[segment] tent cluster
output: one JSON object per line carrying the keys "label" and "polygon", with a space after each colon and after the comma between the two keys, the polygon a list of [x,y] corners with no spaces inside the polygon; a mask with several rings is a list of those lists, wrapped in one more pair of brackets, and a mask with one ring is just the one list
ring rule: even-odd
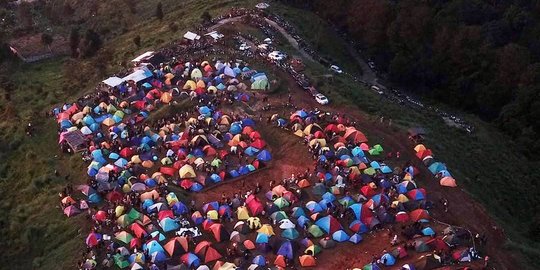
{"label": "tent cluster", "polygon": [[416,157],[420,159],[429,170],[439,181],[440,185],[450,187],[457,187],[456,180],[452,176],[444,163],[436,161],[433,156],[432,150],[427,148],[422,144],[417,144],[414,149],[416,153]]}
{"label": "tent cluster", "polygon": [[[92,187],[98,192],[120,189],[124,192],[143,192],[171,180],[186,189],[193,191],[199,191],[208,185],[251,173],[271,160],[271,153],[266,149],[266,143],[255,129],[255,123],[251,118],[228,115],[217,109],[215,105],[197,106],[197,114],[191,115],[186,114],[171,121],[163,122],[151,127],[142,123],[159,104],[171,102],[173,90],[165,91],[173,75],[156,73],[156,78],[139,86],[139,92],[125,98],[118,89],[117,95],[102,95],[98,98],[85,100],[73,105],[66,105],[55,114],[62,131],[58,142],[65,143],[64,137],[67,133],[81,131],[88,143],[86,159],[90,161],[87,172],[89,177],[93,178]],[[239,81],[234,78],[229,78],[229,66],[223,65],[212,80],[222,80],[220,74],[226,74],[228,88],[235,87],[230,81]],[[88,199],[91,203],[99,203],[101,199],[99,193],[92,193]],[[192,78],[199,78],[200,72],[197,68],[193,68],[190,73]],[[200,93],[201,100],[216,96],[208,93]],[[244,162],[235,156],[247,156],[252,161]],[[213,68],[206,68],[206,77],[213,73]],[[211,66],[205,61],[201,66],[206,67]],[[204,85],[205,81],[199,80],[197,84]],[[164,95],[169,95],[168,99],[163,99]]]}

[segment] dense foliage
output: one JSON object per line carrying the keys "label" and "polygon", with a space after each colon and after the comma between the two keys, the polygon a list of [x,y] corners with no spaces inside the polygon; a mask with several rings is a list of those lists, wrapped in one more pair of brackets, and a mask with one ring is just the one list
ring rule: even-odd
{"label": "dense foliage", "polygon": [[540,93],[538,83],[540,79],[540,1],[528,0],[457,0],[453,1],[437,0],[425,1],[405,0],[401,1],[379,0],[337,0],[333,1],[317,0],[309,1],[281,0],[285,3],[312,10],[349,34],[362,50],[375,61],[379,70],[387,74],[389,79],[409,90],[476,114],[486,120],[494,122],[520,145],[528,157],[538,159],[540,150],[540,143],[537,139],[540,132]]}

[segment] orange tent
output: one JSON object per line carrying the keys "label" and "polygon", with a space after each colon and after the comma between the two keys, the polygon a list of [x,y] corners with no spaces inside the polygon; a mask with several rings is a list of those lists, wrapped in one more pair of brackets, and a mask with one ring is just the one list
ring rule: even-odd
{"label": "orange tent", "polygon": [[316,261],[314,257],[310,255],[304,255],[299,257],[299,260],[302,267],[309,267],[316,266]]}
{"label": "orange tent", "polygon": [[285,257],[282,255],[278,255],[275,260],[274,263],[274,265],[285,268],[286,266]]}
{"label": "orange tent", "polygon": [[440,179],[440,185],[442,186],[453,187],[457,187],[457,185],[456,181],[453,177],[449,176],[447,176]]}
{"label": "orange tent", "polygon": [[301,188],[305,188],[310,186],[311,185],[309,181],[306,179],[302,179],[298,184],[299,187]]}

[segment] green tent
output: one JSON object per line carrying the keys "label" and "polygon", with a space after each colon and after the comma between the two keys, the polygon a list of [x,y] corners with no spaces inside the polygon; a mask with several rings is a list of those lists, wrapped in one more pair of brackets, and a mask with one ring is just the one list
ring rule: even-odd
{"label": "green tent", "polygon": [[211,162],[211,166],[215,167],[219,167],[222,163],[222,161],[220,159],[216,158]]}
{"label": "green tent", "polygon": [[129,266],[129,261],[124,258],[121,254],[115,254],[113,257],[116,265],[120,268],[123,269]]}
{"label": "green tent", "polygon": [[370,155],[375,156],[375,155],[379,155],[380,153],[378,150],[373,148],[374,149],[371,149],[368,151]]}
{"label": "green tent", "polygon": [[130,219],[130,220],[134,221],[137,220],[141,220],[142,216],[140,212],[139,212],[134,208],[132,208],[129,212],[128,214],[127,214]]}
{"label": "green tent", "polygon": [[375,146],[374,144],[373,149],[375,149],[379,152],[383,152],[384,151],[381,145],[379,144],[376,145]]}
{"label": "green tent", "polygon": [[308,229],[308,231],[312,236],[316,238],[320,237],[324,235],[324,233],[320,228],[319,226],[315,225],[311,225]]}
{"label": "green tent", "polygon": [[268,80],[262,79],[261,80],[257,80],[252,83],[251,88],[253,90],[269,90],[270,86]]}
{"label": "green tent", "polygon": [[274,201],[274,203],[277,207],[281,209],[285,207],[289,206],[289,202],[285,199],[282,197],[279,198]]}
{"label": "green tent", "polygon": [[114,113],[118,110],[117,109],[114,105],[110,104],[109,104],[107,108],[107,113]]}
{"label": "green tent", "polygon": [[376,172],[374,168],[370,167],[364,170],[364,174],[366,174],[372,176],[376,174]]}
{"label": "green tent", "polygon": [[122,111],[119,110],[115,112],[114,115],[119,116],[117,117],[123,118],[125,115],[126,114]]}

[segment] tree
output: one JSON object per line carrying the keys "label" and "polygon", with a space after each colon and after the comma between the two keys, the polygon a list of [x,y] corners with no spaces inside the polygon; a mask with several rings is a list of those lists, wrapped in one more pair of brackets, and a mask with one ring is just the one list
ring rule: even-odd
{"label": "tree", "polygon": [[33,18],[30,4],[27,2],[23,1],[18,5],[17,14],[18,19],[22,25],[26,28],[32,28],[33,24]]}
{"label": "tree", "polygon": [[162,4],[160,1],[157,5],[156,10],[156,14],[155,16],[161,21],[163,19],[164,15],[162,8]]}
{"label": "tree", "polygon": [[137,35],[137,36],[133,38],[133,41],[136,46],[139,47],[141,46],[141,39],[140,35]]}
{"label": "tree", "polygon": [[85,33],[85,37],[83,42],[82,51],[84,57],[90,57],[94,56],[101,47],[102,46],[102,42],[101,38],[98,33],[91,29],[90,29]]}
{"label": "tree", "polygon": [[72,28],[71,32],[70,33],[69,39],[71,54],[73,58],[77,58],[79,54],[78,50],[79,46],[80,40],[79,30],[76,28]]}
{"label": "tree", "polygon": [[211,16],[207,9],[206,11],[205,11],[202,13],[200,18],[202,19],[202,23],[205,24],[211,22],[212,17]]}
{"label": "tree", "polygon": [[41,37],[41,41],[43,44],[44,45],[48,47],[49,51],[51,51],[50,45],[51,45],[53,41],[53,37],[50,34],[46,33],[42,33]]}

